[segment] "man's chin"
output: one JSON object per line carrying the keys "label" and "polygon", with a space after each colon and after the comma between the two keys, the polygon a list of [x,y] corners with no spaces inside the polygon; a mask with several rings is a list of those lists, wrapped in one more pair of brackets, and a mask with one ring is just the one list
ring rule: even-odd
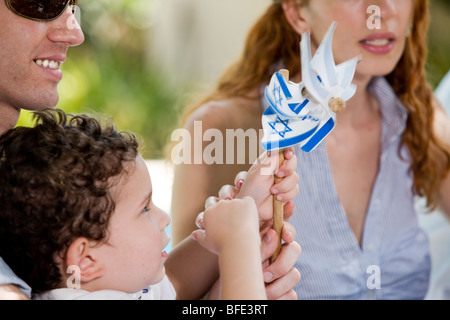
{"label": "man's chin", "polygon": [[40,97],[39,99],[35,99],[34,102],[30,101],[25,104],[22,104],[21,108],[25,110],[32,111],[40,111],[53,108],[58,104],[59,100],[59,95],[55,95],[44,97]]}

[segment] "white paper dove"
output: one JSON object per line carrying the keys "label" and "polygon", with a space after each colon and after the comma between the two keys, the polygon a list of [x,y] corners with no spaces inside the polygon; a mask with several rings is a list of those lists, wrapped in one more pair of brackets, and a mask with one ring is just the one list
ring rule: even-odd
{"label": "white paper dove", "polygon": [[328,135],[335,126],[336,114],[330,107],[340,101],[344,105],[343,101],[350,99],[356,93],[356,87],[352,82],[360,57],[355,57],[336,66],[332,50],[332,38],[337,24],[333,22],[312,59],[311,58],[310,33],[302,33],[301,50],[302,82],[297,84],[288,80],[289,76],[287,70],[283,70],[274,74],[265,90],[265,96],[266,110],[262,117],[264,136],[262,140],[262,145],[265,150],[277,150],[299,144],[304,152],[310,152]]}

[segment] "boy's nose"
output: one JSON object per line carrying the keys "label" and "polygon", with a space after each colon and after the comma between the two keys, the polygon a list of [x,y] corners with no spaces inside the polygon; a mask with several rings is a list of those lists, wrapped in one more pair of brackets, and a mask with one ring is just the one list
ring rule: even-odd
{"label": "boy's nose", "polygon": [[164,211],[159,208],[157,208],[159,212],[160,216],[160,223],[162,231],[164,229],[170,224],[171,220],[170,216]]}

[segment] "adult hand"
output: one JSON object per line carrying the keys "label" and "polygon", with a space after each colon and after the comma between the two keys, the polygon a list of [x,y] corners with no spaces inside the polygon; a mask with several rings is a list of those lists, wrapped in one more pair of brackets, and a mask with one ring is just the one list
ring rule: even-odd
{"label": "adult hand", "polygon": [[297,300],[297,295],[293,288],[297,285],[301,278],[301,274],[294,266],[301,253],[301,247],[294,239],[296,231],[294,227],[287,222],[284,222],[282,237],[284,243],[281,248],[281,252],[275,261],[271,264],[271,258],[277,247],[278,241],[278,237],[274,229],[269,229],[262,240],[261,251],[264,280],[266,284],[266,293],[269,300]]}

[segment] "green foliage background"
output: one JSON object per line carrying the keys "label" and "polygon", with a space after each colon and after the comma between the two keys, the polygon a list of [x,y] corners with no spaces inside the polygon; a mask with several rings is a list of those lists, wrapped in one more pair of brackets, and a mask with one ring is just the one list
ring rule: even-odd
{"label": "green foliage background", "polygon": [[[149,61],[147,53],[149,40],[149,32],[152,27],[155,5],[163,5],[164,0],[80,0],[81,14],[81,23],[86,39],[81,46],[69,49],[68,60],[63,64],[64,78],[59,87],[60,101],[57,107],[72,113],[93,113],[97,116],[111,118],[119,130],[133,131],[140,139],[143,146],[142,152],[145,158],[164,158],[164,149],[170,138],[171,133],[178,124],[178,118],[182,112],[186,91],[184,87],[171,88],[165,75],[161,74],[156,63]],[[432,22],[429,37],[429,62],[427,67],[430,83],[435,87],[450,68],[450,2],[446,0],[431,0]],[[31,125],[30,112],[22,112],[18,125]]]}
{"label": "green foliage background", "polygon": [[428,37],[429,51],[427,70],[428,79],[434,88],[438,85],[440,81],[450,69],[450,0],[430,0],[431,14],[431,23]]}

